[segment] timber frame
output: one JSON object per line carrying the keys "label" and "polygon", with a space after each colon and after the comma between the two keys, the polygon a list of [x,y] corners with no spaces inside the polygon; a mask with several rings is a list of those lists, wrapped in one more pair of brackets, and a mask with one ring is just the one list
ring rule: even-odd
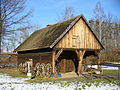
{"label": "timber frame", "polygon": [[[81,71],[83,58],[84,55],[86,50],[73,50],[76,52],[78,59],[78,68],[76,73],[79,75],[80,73],[81,75]],[[52,63],[53,73],[55,73],[55,63],[60,55],[63,51],[63,49],[60,49],[60,51],[59,49],[57,53],[54,49],[52,56]]]}

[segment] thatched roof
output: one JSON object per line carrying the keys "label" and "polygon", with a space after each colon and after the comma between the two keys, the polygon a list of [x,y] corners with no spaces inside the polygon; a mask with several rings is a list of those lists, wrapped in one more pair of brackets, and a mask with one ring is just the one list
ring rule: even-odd
{"label": "thatched roof", "polygon": [[[52,48],[57,44],[60,39],[61,41],[61,39],[72,27],[80,18],[83,18],[85,20],[84,16],[83,15],[79,15],[81,16],[78,16],[68,20],[55,24],[52,25],[47,27],[34,32],[30,37],[25,40],[22,44],[15,49],[15,51],[23,51],[32,50],[46,48]],[[97,40],[99,41],[98,38]]]}

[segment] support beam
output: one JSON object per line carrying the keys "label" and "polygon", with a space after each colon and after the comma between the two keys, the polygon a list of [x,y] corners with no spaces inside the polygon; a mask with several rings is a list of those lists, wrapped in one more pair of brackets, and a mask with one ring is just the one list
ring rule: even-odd
{"label": "support beam", "polygon": [[99,70],[101,70],[101,66],[100,63],[101,65],[100,58],[100,51],[96,52],[98,59],[97,65],[98,63],[97,68]]}
{"label": "support beam", "polygon": [[53,75],[55,72],[55,53],[57,52],[53,51],[52,58],[52,69]]}
{"label": "support beam", "polygon": [[66,71],[66,59],[63,59],[63,73],[67,72]]}
{"label": "support beam", "polygon": [[75,50],[76,53],[78,57],[78,74],[80,74],[82,69],[82,65],[83,57],[85,53],[85,50]]}
{"label": "support beam", "polygon": [[55,60],[57,60],[60,55],[63,51],[63,49],[60,49],[55,56]]}
{"label": "support beam", "polygon": [[52,58],[52,69],[54,75],[55,72],[55,63],[58,58],[63,51],[63,49],[60,49],[56,54],[56,51],[53,51]]}

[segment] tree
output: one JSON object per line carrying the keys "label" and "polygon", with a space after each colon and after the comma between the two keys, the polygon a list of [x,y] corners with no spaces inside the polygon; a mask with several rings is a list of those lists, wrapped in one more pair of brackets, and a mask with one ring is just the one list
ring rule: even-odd
{"label": "tree", "polygon": [[120,32],[119,30],[120,26],[120,22],[119,18],[116,17],[111,14],[112,13],[105,14],[103,8],[102,9],[101,5],[99,1],[96,5],[96,7],[94,11],[95,17],[94,15],[94,19],[91,19],[89,22],[91,26],[96,34],[97,36],[98,34],[99,39],[105,48],[105,50],[103,50],[100,54],[100,59],[104,60],[105,61],[114,61],[114,60],[116,56],[114,52],[113,52],[115,48],[116,48],[120,47],[120,40],[118,39],[120,36]]}
{"label": "tree", "polygon": [[110,49],[114,47],[117,47],[118,45],[117,41],[116,40],[116,39],[120,34],[118,30],[116,30],[116,27],[120,27],[118,26],[119,24],[120,23],[118,18],[114,18],[116,17],[114,16],[110,13],[106,14],[105,15],[104,10],[101,6],[100,2],[99,1],[96,5],[96,7],[94,11],[95,17],[94,15],[94,19],[90,20],[89,22],[91,26],[94,30],[97,35],[98,35],[99,39],[103,45],[104,45],[105,49]]}
{"label": "tree", "polygon": [[103,8],[101,7],[101,3],[99,1],[96,5],[96,7],[94,11],[96,21],[97,25],[96,29],[97,28],[96,30],[98,30],[99,35],[99,39],[102,43],[102,35],[103,29],[102,28],[102,24],[105,18],[105,14]]}
{"label": "tree", "polygon": [[58,17],[57,20],[59,22],[69,19],[74,17],[74,9],[71,7],[66,7],[64,11],[60,14],[56,17]]}
{"label": "tree", "polygon": [[[5,43],[5,40],[7,36],[8,38],[11,34],[11,31],[15,30],[19,30],[23,23],[24,23],[24,24],[28,22],[27,20],[28,16],[30,16],[31,11],[30,11],[25,14],[23,14],[23,13],[25,9],[25,4],[26,0],[0,0],[0,53],[1,51],[1,44]],[[25,29],[27,27],[27,23],[26,25]]]}

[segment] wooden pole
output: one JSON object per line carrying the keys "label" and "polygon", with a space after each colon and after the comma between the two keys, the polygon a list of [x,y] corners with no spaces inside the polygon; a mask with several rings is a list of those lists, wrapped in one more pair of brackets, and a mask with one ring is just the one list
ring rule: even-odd
{"label": "wooden pole", "polygon": [[98,60],[97,65],[98,63],[97,68],[99,70],[101,70],[101,66],[100,63],[101,65],[100,58],[100,52],[96,52],[98,57]]}
{"label": "wooden pole", "polygon": [[53,51],[52,58],[52,69],[53,75],[55,72],[55,53],[57,52]]}

